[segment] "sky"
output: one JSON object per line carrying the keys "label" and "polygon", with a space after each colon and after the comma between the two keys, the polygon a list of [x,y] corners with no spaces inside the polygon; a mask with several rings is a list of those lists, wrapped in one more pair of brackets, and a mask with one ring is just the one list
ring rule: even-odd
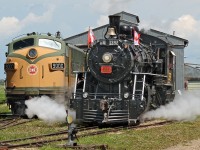
{"label": "sky", "polygon": [[1,3],[0,8],[0,79],[5,79],[4,64],[6,60],[5,53],[7,50],[7,45],[14,38],[21,35],[33,32],[44,33],[50,33],[54,34],[58,31],[60,31],[63,39],[83,32],[87,31],[89,26],[95,28],[108,23],[108,16],[119,12],[124,11],[139,16],[140,20],[139,29],[145,28],[146,29],[153,29],[170,34],[174,31],[176,36],[189,40],[189,45],[185,49],[185,62],[187,63],[200,64],[200,8],[199,10],[200,0],[149,0],[19,0],[15,1],[11,0],[0,0]]}

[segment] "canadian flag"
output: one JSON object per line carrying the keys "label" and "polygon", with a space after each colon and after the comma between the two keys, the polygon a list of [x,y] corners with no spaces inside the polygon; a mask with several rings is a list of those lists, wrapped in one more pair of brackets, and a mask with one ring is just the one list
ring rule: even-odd
{"label": "canadian flag", "polygon": [[95,37],[93,32],[92,29],[91,30],[89,26],[88,37],[88,44],[87,42],[88,46],[89,47],[90,47],[92,43],[96,40],[96,37]]}
{"label": "canadian flag", "polygon": [[140,43],[140,39],[139,41],[140,37],[140,34],[136,31],[134,29],[134,45],[139,45]]}

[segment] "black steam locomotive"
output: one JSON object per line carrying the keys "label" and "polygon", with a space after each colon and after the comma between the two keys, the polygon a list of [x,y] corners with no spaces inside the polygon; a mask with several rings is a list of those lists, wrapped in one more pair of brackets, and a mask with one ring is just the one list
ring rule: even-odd
{"label": "black steam locomotive", "polygon": [[120,16],[109,16],[109,25],[103,39],[96,40],[92,47],[88,51],[86,61],[87,66],[85,72],[76,72],[75,88],[71,99],[70,100],[70,107],[76,111],[76,121],[83,123],[113,124],[118,123],[138,124],[143,113],[151,109],[155,109],[162,105],[164,105],[174,99],[175,61],[175,54],[170,48],[169,44],[156,37],[151,36],[141,32],[140,41],[140,45],[134,45],[134,31],[140,32],[136,26],[120,25]]}

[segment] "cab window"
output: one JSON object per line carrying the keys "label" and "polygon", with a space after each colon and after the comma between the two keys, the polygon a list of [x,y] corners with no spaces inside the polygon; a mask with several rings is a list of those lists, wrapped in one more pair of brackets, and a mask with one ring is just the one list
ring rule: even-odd
{"label": "cab window", "polygon": [[35,45],[34,44],[34,39],[32,38],[28,38],[30,39],[21,39],[21,40],[14,43],[13,45],[13,49],[16,50],[31,46]]}
{"label": "cab window", "polygon": [[54,49],[60,50],[61,48],[61,43],[57,41],[49,39],[39,39],[39,41],[38,45],[41,46]]}

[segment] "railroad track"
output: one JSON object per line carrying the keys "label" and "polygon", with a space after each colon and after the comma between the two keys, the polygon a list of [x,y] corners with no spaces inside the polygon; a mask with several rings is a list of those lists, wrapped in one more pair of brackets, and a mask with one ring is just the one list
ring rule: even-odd
{"label": "railroad track", "polygon": [[3,126],[4,127],[16,122],[19,118],[18,119],[8,118],[6,119],[0,120],[0,130]]}
{"label": "railroad track", "polygon": [[[28,137],[19,139],[15,139],[3,141],[0,141],[0,150],[1,148],[1,147],[5,147],[8,149],[23,147],[39,147],[45,145],[49,143],[60,141],[66,141],[67,144],[68,139],[67,135],[68,131],[63,130],[58,132],[47,134],[45,134],[37,136]],[[120,131],[126,129],[139,129],[151,127],[157,127],[172,123],[171,121],[161,121],[163,122],[159,122],[148,124],[144,124],[137,126],[121,126],[112,128],[98,129],[96,128],[98,127],[83,128],[85,127],[79,128],[77,128],[79,132],[77,133],[78,138],[81,138],[87,136],[92,136],[97,135],[110,133]],[[18,142],[21,141],[25,141],[27,142],[20,144],[13,144],[14,142]],[[97,147],[101,149],[101,146],[104,150],[106,146],[104,145],[99,145]],[[53,139],[45,139],[44,141],[44,137],[52,137],[55,136],[55,138]],[[79,144],[78,146],[70,147],[73,148],[80,148]],[[28,142],[26,141],[28,140],[35,140],[30,142]],[[62,145],[62,147],[69,147],[66,145]],[[95,147],[95,146],[96,145],[92,146]],[[85,146],[84,147],[85,149]]]}
{"label": "railroad track", "polygon": [[25,124],[24,123],[32,121],[31,119],[27,120],[29,119],[26,120],[22,119],[23,118],[19,115],[14,115],[11,113],[0,113],[0,130],[6,129],[6,128],[19,125],[21,124]]}
{"label": "railroad track", "polygon": [[7,118],[5,119],[0,119],[0,124],[3,124],[8,121],[14,119],[12,118]]}
{"label": "railroad track", "polygon": [[[28,137],[24,138],[14,139],[10,140],[0,141],[0,148],[2,147],[6,147],[8,149],[16,148],[21,147],[31,147],[29,146],[34,147],[32,146],[36,147],[39,147],[44,145],[48,143],[60,141],[67,141],[68,139],[68,137],[66,136],[62,137],[58,137],[54,139],[41,140],[39,139],[44,139],[44,137],[48,137],[57,136],[64,135],[62,134],[67,135],[68,133],[68,131],[64,130],[60,131],[54,133],[46,134],[35,136]],[[90,130],[94,130],[98,128],[96,125],[95,127],[91,127],[87,128],[84,127],[78,128],[79,132],[84,132]],[[36,140],[38,141],[29,142],[21,144],[11,144],[15,142],[25,141],[27,140]]]}
{"label": "railroad track", "polygon": [[21,116],[19,115],[14,115],[11,113],[0,113],[0,118],[19,118]]}
{"label": "railroad track", "polygon": [[[59,135],[66,134],[68,133],[67,129],[65,130],[64,130],[48,134],[46,134],[35,136],[28,137],[24,138],[14,139],[2,141],[0,141],[0,145],[6,145],[6,143],[10,143],[19,141],[23,141],[31,139],[34,140],[32,139],[37,139],[50,136],[55,136]],[[85,131],[97,129],[97,126],[93,127],[89,127],[89,128],[82,127],[78,128],[79,132],[81,131]]]}
{"label": "railroad track", "polygon": [[33,121],[29,119],[24,120],[20,118],[13,118],[15,119],[11,118],[7,118],[7,119],[0,120],[0,130],[6,129],[6,128],[15,126],[27,123],[28,122]]}

